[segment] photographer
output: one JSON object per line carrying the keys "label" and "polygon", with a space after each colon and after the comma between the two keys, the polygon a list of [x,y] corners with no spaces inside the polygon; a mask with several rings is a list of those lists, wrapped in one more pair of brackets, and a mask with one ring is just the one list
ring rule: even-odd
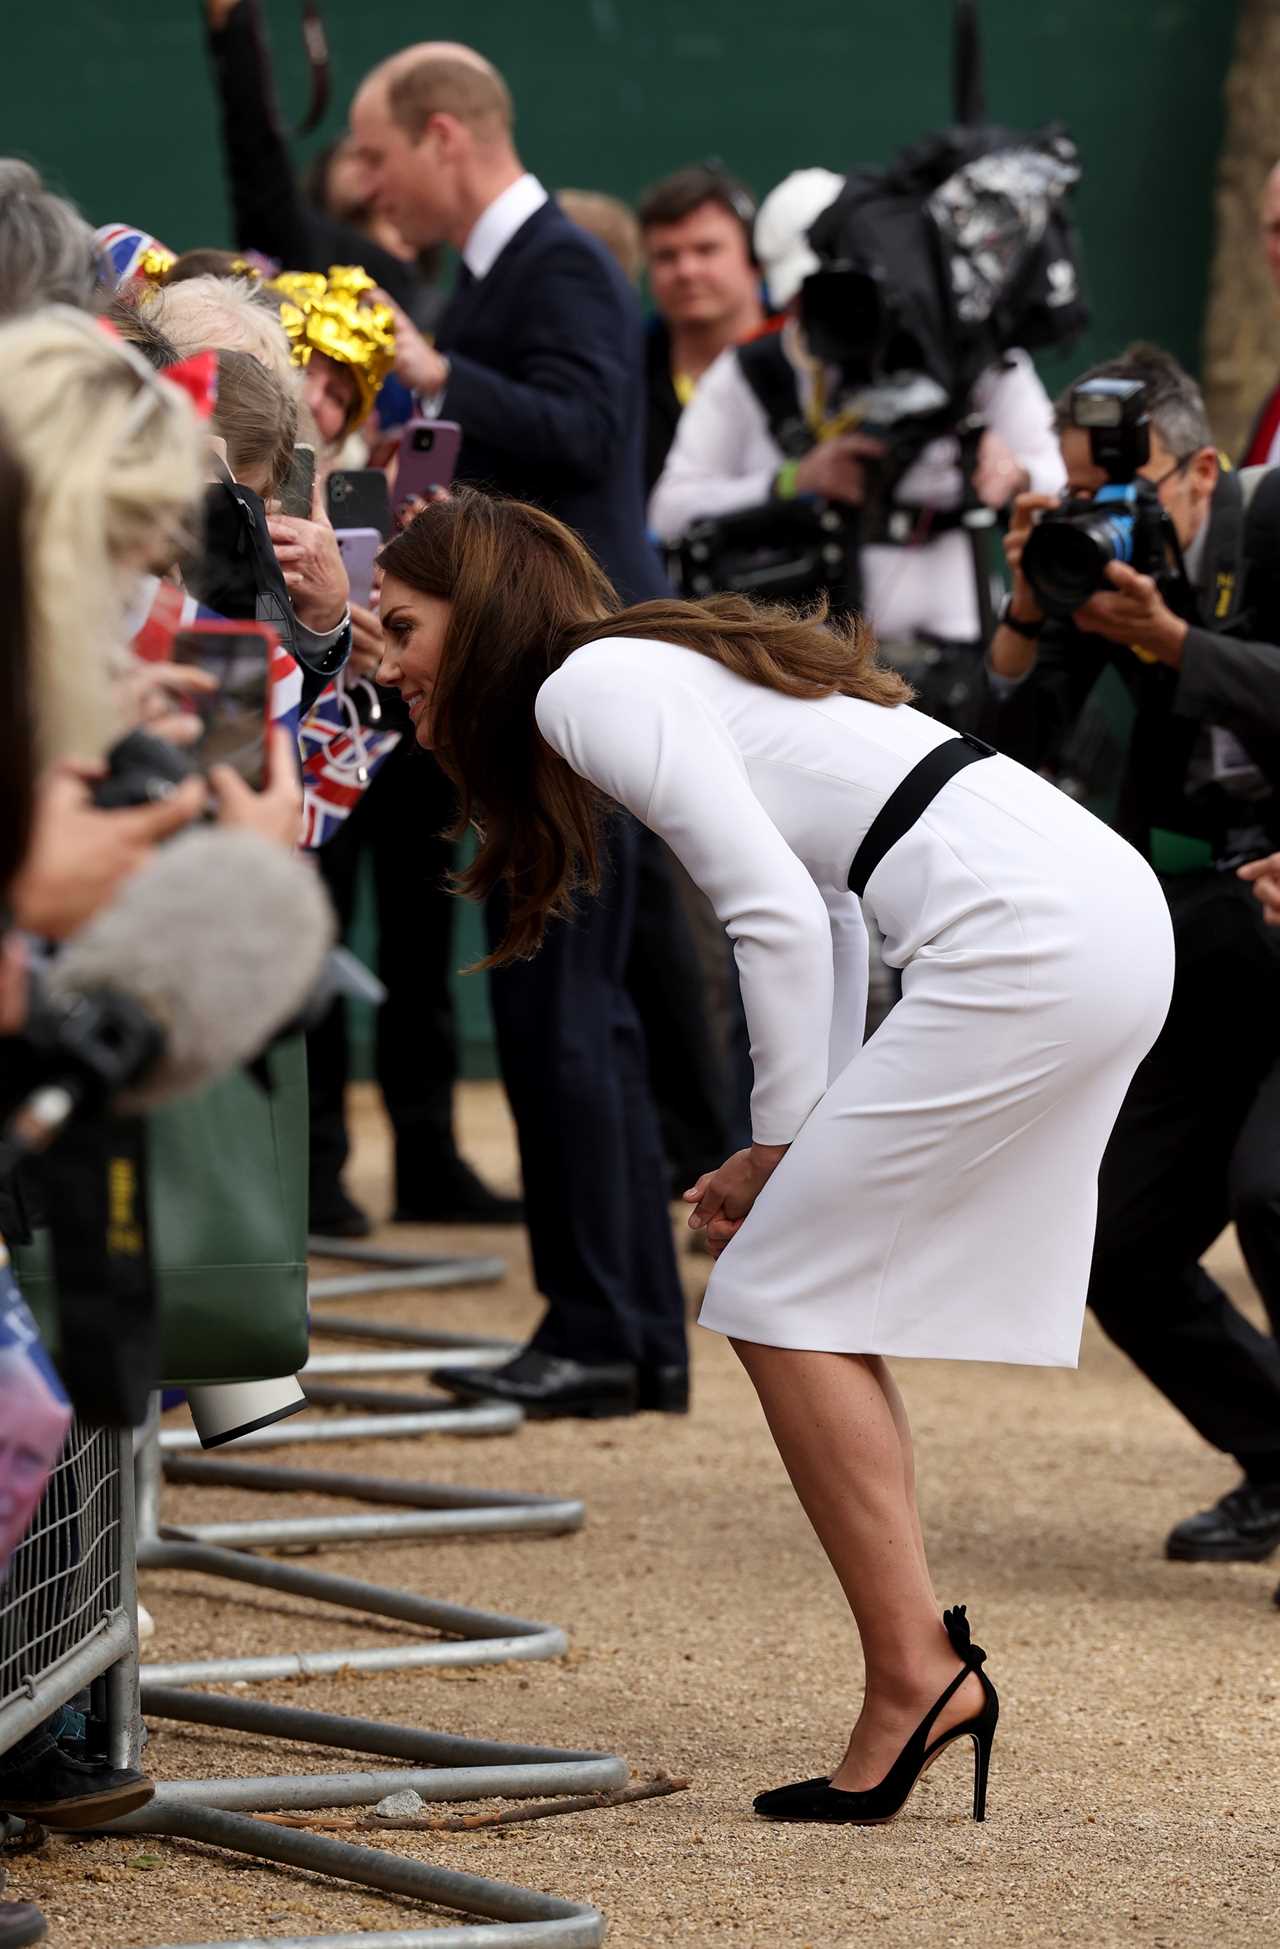
{"label": "photographer", "polygon": [[[822,168],[794,171],[763,200],[755,226],[755,245],[773,306],[788,313],[784,331],[723,352],[709,369],[684,414],[648,509],[652,526],[667,545],[678,545],[695,522],[773,503],[780,516],[799,497],[817,497],[854,510],[869,500],[868,468],[886,454],[882,442],[826,410],[835,377],[808,352],[801,317],[801,287],[821,264],[807,237],[811,227],[842,191],[843,178]],[[973,556],[957,517],[965,492],[957,440],[949,435],[930,441],[896,486],[887,534],[858,549],[863,610],[882,638],[927,639],[941,646],[972,646],[979,632]],[[1003,508],[1022,488],[1055,493],[1062,484],[1061,462],[1053,439],[1049,403],[1025,353],[1014,353],[979,379],[970,404],[986,421],[971,485],[976,496],[990,508]]]}
{"label": "photographer", "polygon": [[1280,946],[1248,884],[1280,842],[1280,469],[1222,472],[1197,387],[1166,353],[1139,344],[1078,382],[1057,409],[1069,497],[1056,514],[1042,496],[1020,498],[1006,546],[1015,580],[990,652],[1002,747],[1096,805],[1109,796],[1111,823],[1148,857],[1161,877],[1173,918],[1178,966],[1170,1018],[1129,1091],[1104,1160],[1090,1301],[1103,1327],[1208,1442],[1237,1458],[1246,1479],[1214,1507],[1177,1524],[1166,1547],[1178,1559],[1261,1560],[1280,1542],[1280,1351],[1236,1309],[1199,1261],[1230,1220],[1274,1329],[1280,1326]]}

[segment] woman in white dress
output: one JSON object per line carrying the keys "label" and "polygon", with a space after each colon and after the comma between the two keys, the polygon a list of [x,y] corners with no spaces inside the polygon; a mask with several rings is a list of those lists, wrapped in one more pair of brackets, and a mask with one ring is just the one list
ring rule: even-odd
{"label": "woman in white dress", "polygon": [[[916,1509],[910,1428],[886,1355],[1076,1365],[1092,1246],[1098,1163],[1132,1074],[1162,1025],[1172,981],[1171,925],[1158,882],[1135,851],[1042,779],[908,708],[909,692],[858,633],[730,597],[619,608],[613,591],[578,538],[540,510],[467,492],[427,510],[382,552],[383,681],[399,687],[423,743],[452,775],[481,842],[461,889],[476,896],[505,881],[512,915],[503,956],[528,954],[596,874],[598,821],[612,800],[661,835],[709,897],[733,942],[752,1042],[754,1142],[687,1194],[717,1258],[700,1320],[729,1336],[755,1386],[790,1477],[850,1602],[866,1661],[864,1704],[836,1773],[760,1795],[756,1811],[773,1818],[865,1822],[892,1818],[931,1759],[963,1735],[975,1746],[975,1818],[981,1818],[998,1702],[960,1606],[939,1620]],[[861,893],[903,978],[903,999],[864,1047],[866,942]]]}

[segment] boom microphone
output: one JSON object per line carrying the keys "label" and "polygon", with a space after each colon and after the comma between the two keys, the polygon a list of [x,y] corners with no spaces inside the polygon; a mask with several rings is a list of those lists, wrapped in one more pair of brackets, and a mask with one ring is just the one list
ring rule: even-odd
{"label": "boom microphone", "polygon": [[294,854],[250,831],[213,828],[184,833],[171,841],[125,885],[117,899],[72,939],[47,972],[45,989],[58,1002],[110,990],[139,1007],[161,1032],[162,1050],[113,1102],[122,1113],[137,1113],[198,1090],[258,1055],[276,1032],[299,1013],[320,973],[335,933],[329,900],[314,869]]}

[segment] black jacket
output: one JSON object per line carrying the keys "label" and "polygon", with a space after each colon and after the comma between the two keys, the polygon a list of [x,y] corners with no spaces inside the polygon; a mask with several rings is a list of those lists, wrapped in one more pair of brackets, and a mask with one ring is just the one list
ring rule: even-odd
{"label": "black jacket", "polygon": [[541,505],[580,533],[627,601],[642,601],[668,592],[656,555],[646,539],[643,482],[645,407],[641,316],[635,294],[612,256],[548,200],[513,236],[484,278],[461,284],[442,317],[436,339],[452,368],[441,411],[464,429],[457,478]]}
{"label": "black jacket", "polygon": [[646,404],[645,493],[651,493],[663,471],[683,410],[672,380],[670,332],[664,320],[656,314],[648,320],[645,334]]}
{"label": "black jacket", "polygon": [[[1246,513],[1240,474],[1225,472],[1214,494],[1197,590],[1187,593],[1188,630],[1180,669],[1145,661],[1130,650],[1061,622],[1045,625],[1035,665],[1026,678],[996,704],[994,738],[1006,753],[1075,785],[1137,847],[1150,855],[1153,828],[1207,841],[1217,857],[1233,852],[1239,832],[1252,829],[1280,844],[1280,469],[1262,474]],[[1207,758],[1211,726],[1233,733],[1262,777],[1236,795],[1211,778]]]}
{"label": "black jacket", "polygon": [[257,0],[240,0],[221,29],[208,31],[208,43],[218,94],[236,248],[260,252],[290,271],[327,271],[332,265],[359,265],[422,324],[424,284],[416,269],[375,244],[363,231],[318,209],[307,200],[296,177],[273,88],[270,63]]}

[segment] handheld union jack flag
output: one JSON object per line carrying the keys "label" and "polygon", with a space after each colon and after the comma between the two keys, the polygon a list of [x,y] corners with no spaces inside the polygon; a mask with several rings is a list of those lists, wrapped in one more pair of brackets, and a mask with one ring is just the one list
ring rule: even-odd
{"label": "handheld union jack flag", "polygon": [[[303,721],[299,735],[304,789],[303,846],[312,850],[322,845],[336,833],[366,789],[373,774],[400,741],[400,732],[380,728],[381,714],[375,688],[361,678],[350,682],[342,673],[320,694]],[[368,721],[361,720],[360,702],[364,704]]]}

